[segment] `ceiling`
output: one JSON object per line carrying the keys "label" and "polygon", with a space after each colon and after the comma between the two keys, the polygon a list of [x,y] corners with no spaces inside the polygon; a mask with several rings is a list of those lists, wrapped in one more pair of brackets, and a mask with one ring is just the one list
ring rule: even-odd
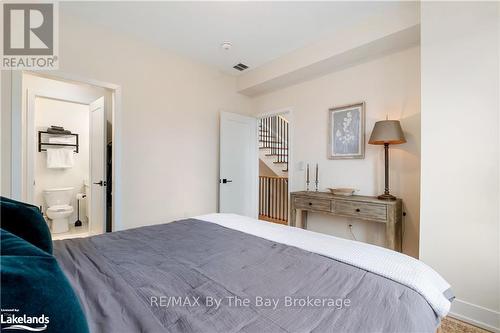
{"label": "ceiling", "polygon": [[[389,19],[396,19],[399,11],[412,6],[417,8],[413,2],[60,2],[60,15],[69,15],[79,17],[93,24],[100,24],[117,31],[133,35],[163,48],[216,67],[228,73],[237,75],[241,73],[231,68],[241,61],[252,69],[302,47],[309,45],[338,31],[360,23],[372,16],[385,16]],[[229,51],[221,49],[222,41],[230,41],[233,46]]]}

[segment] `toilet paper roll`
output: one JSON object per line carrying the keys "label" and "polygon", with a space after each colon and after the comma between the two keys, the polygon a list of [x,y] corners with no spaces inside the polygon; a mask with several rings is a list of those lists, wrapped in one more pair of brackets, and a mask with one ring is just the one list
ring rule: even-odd
{"label": "toilet paper roll", "polygon": [[81,200],[85,198],[87,196],[83,193],[77,193],[76,195],[76,199],[79,200]]}

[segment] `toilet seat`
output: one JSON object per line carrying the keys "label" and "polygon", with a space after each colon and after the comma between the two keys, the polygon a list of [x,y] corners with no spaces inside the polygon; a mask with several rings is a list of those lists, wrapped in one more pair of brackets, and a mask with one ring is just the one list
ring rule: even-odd
{"label": "toilet seat", "polygon": [[46,210],[49,212],[73,212],[73,207],[69,205],[55,205],[50,207]]}

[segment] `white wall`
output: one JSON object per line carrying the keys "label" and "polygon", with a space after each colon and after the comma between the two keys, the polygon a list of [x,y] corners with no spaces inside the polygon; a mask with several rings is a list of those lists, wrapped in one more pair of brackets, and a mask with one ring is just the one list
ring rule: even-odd
{"label": "white wall", "polygon": [[87,24],[65,14],[61,4],[60,25],[60,58],[62,71],[93,79],[120,85],[122,89],[121,131],[120,143],[122,160],[121,167],[121,221],[117,221],[117,228],[127,228],[168,221],[178,218],[217,211],[218,166],[218,122],[220,110],[242,113],[251,113],[249,99],[236,93],[235,79],[207,66],[176,55],[119,33],[115,33],[106,28]]}
{"label": "white wall", "polygon": [[0,106],[1,110],[0,115],[0,136],[1,140],[0,167],[0,192],[2,196],[10,196],[11,192],[11,125],[11,115],[10,111],[11,107],[11,72],[6,70],[0,70],[0,83],[1,89]]}
{"label": "white wall", "polygon": [[[43,206],[44,212],[48,208],[43,196],[43,190],[51,188],[74,187],[74,194],[70,204],[74,207],[74,212],[70,218],[70,222],[76,221],[77,215],[77,210],[76,193],[84,192],[83,179],[89,179],[89,120],[90,116],[89,111],[89,106],[80,104],[43,98],[37,98],[35,102],[35,131],[44,131],[52,125],[61,126],[68,130],[79,135],[79,152],[74,154],[74,167],[65,169],[51,169],[47,168],[47,153],[36,150],[35,163],[35,195],[34,197],[36,206]],[[82,200],[80,205],[81,219],[84,222],[85,212],[85,200]],[[49,136],[44,136],[45,140]]]}
{"label": "white wall", "polygon": [[[218,196],[218,123],[221,110],[247,114],[251,113],[249,98],[236,93],[236,79],[208,66],[180,56],[129,36],[96,25],[92,25],[65,14],[64,6],[60,5],[60,72],[83,78],[112,83],[120,86],[122,91],[120,121],[121,131],[114,145],[121,155],[121,175],[120,180],[121,206],[116,208],[122,218],[116,221],[116,228],[121,229],[169,221],[179,218],[216,211]],[[2,166],[11,164],[11,156],[5,153],[11,146],[10,142],[2,141]],[[2,133],[12,125],[4,122],[4,107],[7,103],[2,102]],[[2,192],[8,196],[12,193],[7,186],[2,186]],[[11,171],[2,169],[2,174],[10,177]]]}
{"label": "white wall", "polygon": [[422,145],[420,258],[441,274],[452,286],[457,298],[452,305],[452,314],[500,332],[500,284],[499,213],[500,209],[499,182],[499,27],[499,4],[495,2],[422,2],[422,67]]}
{"label": "white wall", "polygon": [[[290,166],[293,190],[305,190],[305,172],[298,170],[298,162],[302,161],[311,163],[311,168],[318,161],[320,172],[320,187],[323,191],[328,187],[351,187],[360,189],[360,194],[377,195],[383,192],[384,178],[383,149],[379,146],[366,145],[366,158],[357,160],[327,160],[328,126],[328,108],[364,101],[366,102],[366,143],[376,121],[385,119],[386,115],[391,119],[400,119],[407,138],[408,143],[391,147],[391,192],[403,199],[406,213],[403,247],[404,253],[418,257],[420,148],[420,83],[419,48],[415,47],[390,55],[265,95],[254,98],[256,114],[290,107],[294,111],[291,120],[293,129],[292,148],[294,164]],[[357,220],[313,214],[309,214],[308,225],[310,229],[343,237],[351,238],[348,227],[349,222],[354,225],[354,232],[358,239],[381,245],[385,243],[384,224],[365,222]]]}

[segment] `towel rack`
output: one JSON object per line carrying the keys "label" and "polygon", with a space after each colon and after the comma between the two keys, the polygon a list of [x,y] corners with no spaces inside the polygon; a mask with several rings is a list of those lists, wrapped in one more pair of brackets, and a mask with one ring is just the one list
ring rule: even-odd
{"label": "towel rack", "polygon": [[[75,147],[74,153],[78,153],[79,151],[79,139],[78,134],[68,134],[50,133],[46,131],[38,131],[38,150],[39,152],[46,151],[46,148],[42,148],[42,146],[48,146],[69,147]],[[74,136],[76,140],[74,144],[52,143],[46,142],[42,142],[42,134],[47,134],[51,136]]]}

